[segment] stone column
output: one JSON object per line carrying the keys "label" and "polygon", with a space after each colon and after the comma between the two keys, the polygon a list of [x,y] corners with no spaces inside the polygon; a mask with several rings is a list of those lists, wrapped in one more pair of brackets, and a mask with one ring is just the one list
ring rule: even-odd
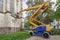
{"label": "stone column", "polygon": [[[11,17],[9,15],[11,14],[7,13],[4,15],[4,17],[5,21],[4,19],[5,23],[5,27],[10,27],[10,21],[12,20],[8,19]],[[10,0],[5,0],[6,4],[5,2],[5,12],[10,11]]]}
{"label": "stone column", "polygon": [[17,11],[16,8],[17,8],[16,4],[17,6],[17,0],[14,0],[14,10],[15,14]]}
{"label": "stone column", "polygon": [[7,11],[10,11],[10,0],[7,0]]}
{"label": "stone column", "polygon": [[[21,10],[22,8],[22,0],[19,0],[17,1],[18,5],[17,3],[18,7],[17,11]],[[20,22],[19,26],[20,24],[20,28],[22,28],[22,18],[18,21]],[[19,16],[22,17],[22,13],[20,13]]]}
{"label": "stone column", "polygon": [[[14,8],[14,12],[17,13],[20,9],[21,11],[21,6],[22,8],[21,3],[22,5],[21,0],[15,0],[14,3],[15,1]],[[17,22],[19,22],[19,27],[21,27],[22,23],[22,19],[18,19]],[[22,17],[22,14],[18,15],[21,17]]]}
{"label": "stone column", "polygon": [[3,12],[7,11],[5,10],[6,6],[6,0],[3,0]]}
{"label": "stone column", "polygon": [[[14,28],[13,26],[11,31],[15,32],[19,30],[20,30],[21,24],[21,19],[12,19],[14,20],[13,24],[14,22]],[[14,0],[14,14],[17,14],[18,10],[22,9],[21,8],[21,4],[20,6],[21,3],[20,2],[22,1],[18,0]]]}

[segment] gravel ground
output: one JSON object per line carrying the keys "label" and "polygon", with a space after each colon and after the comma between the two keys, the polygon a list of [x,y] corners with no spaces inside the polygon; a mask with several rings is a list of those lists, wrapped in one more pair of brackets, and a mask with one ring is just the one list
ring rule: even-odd
{"label": "gravel ground", "polygon": [[28,40],[60,40],[60,36],[58,35],[54,36],[51,36],[47,39],[44,38],[39,36],[33,36],[27,39]]}

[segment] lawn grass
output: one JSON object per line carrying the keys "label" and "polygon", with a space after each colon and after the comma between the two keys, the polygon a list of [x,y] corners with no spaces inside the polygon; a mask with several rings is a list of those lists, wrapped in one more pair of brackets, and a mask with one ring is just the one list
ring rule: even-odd
{"label": "lawn grass", "polygon": [[0,34],[0,40],[25,40],[30,37],[29,33],[25,31],[19,31],[21,32],[17,32],[9,34]]}

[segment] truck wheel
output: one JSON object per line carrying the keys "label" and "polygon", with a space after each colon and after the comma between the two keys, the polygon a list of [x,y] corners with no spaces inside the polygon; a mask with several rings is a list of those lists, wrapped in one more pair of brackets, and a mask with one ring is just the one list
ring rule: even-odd
{"label": "truck wheel", "polygon": [[33,34],[34,33],[30,32],[30,35],[33,36]]}
{"label": "truck wheel", "polygon": [[49,34],[50,33],[47,32],[43,33],[42,37],[43,36],[45,38],[49,38]]}

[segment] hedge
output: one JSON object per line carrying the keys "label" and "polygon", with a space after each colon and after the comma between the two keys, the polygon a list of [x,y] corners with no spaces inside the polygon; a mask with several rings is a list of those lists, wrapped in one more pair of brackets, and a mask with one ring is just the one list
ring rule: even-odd
{"label": "hedge", "polygon": [[51,29],[52,35],[60,35],[60,29]]}

